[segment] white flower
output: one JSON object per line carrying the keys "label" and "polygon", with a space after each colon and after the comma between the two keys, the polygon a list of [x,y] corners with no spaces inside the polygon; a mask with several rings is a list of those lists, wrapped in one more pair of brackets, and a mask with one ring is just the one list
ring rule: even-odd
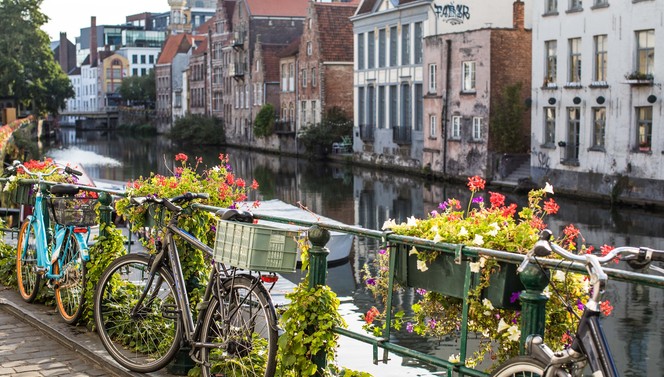
{"label": "white flower", "polygon": [[485,264],[486,264],[487,258],[485,257],[480,257],[480,267],[484,268]]}
{"label": "white flower", "polygon": [[449,356],[448,361],[452,363],[459,363],[460,361],[460,354],[453,354]]}
{"label": "white flower", "polygon": [[484,241],[482,236],[480,235],[475,235],[474,239],[473,240],[473,244],[480,246],[484,244]]}
{"label": "white flower", "polygon": [[409,227],[413,227],[417,226],[417,218],[416,220],[415,216],[410,216],[412,217],[407,218],[407,226]]}
{"label": "white flower", "polygon": [[514,325],[513,325],[508,328],[507,332],[509,335],[508,334],[508,339],[511,341],[519,341],[521,334],[521,333],[518,327]]}
{"label": "white flower", "polygon": [[9,190],[9,184],[5,184],[3,190],[4,192],[8,192]]}
{"label": "white flower", "polygon": [[565,281],[565,278],[566,276],[564,272],[560,270],[557,270],[554,275],[553,277],[555,281],[556,280],[561,282]]}
{"label": "white flower", "polygon": [[549,287],[551,286],[547,286],[542,293],[542,294],[548,298],[552,297],[551,296],[550,288]]}
{"label": "white flower", "polygon": [[211,169],[213,170],[211,171],[218,172],[221,170],[219,166],[215,166]]}
{"label": "white flower", "polygon": [[470,264],[470,268],[471,272],[475,273],[479,273],[480,271],[480,262],[471,262]]}
{"label": "white flower", "polygon": [[382,230],[386,230],[391,229],[397,226],[397,225],[394,219],[389,219],[385,221],[382,227]]}
{"label": "white flower", "polygon": [[428,268],[425,261],[418,260],[417,263],[417,269],[423,272],[427,271],[428,269]]}
{"label": "white flower", "polygon": [[459,232],[458,235],[462,237],[468,235],[468,232],[466,228],[464,227],[462,227]]}
{"label": "white flower", "polygon": [[413,246],[411,250],[409,251],[409,255],[418,255],[419,253],[415,247]]}
{"label": "white flower", "polygon": [[440,242],[442,240],[442,236],[439,235],[441,234],[436,233],[433,239],[433,242]]}
{"label": "white flower", "polygon": [[482,336],[486,338],[488,338],[490,334],[488,330],[489,329],[484,329],[482,332]]}
{"label": "white flower", "polygon": [[544,191],[545,193],[554,194],[553,187],[548,181],[545,185]]}
{"label": "white flower", "polygon": [[495,222],[489,225],[492,229],[488,232],[487,231],[487,235],[495,237],[497,235],[500,228],[498,224]]}
{"label": "white flower", "polygon": [[11,182],[13,182],[17,180],[18,179],[16,175],[13,175],[11,176],[7,179]]}
{"label": "white flower", "polygon": [[491,310],[495,309],[494,308],[490,300],[485,298],[482,302],[483,306]]}
{"label": "white flower", "polygon": [[510,326],[501,318],[499,322],[497,332],[500,333],[509,328]]}

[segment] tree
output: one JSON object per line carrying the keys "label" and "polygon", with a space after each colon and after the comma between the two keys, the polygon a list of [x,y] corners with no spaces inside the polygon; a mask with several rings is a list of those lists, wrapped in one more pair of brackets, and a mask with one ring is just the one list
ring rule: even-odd
{"label": "tree", "polygon": [[309,155],[324,155],[329,152],[334,142],[342,141],[342,137],[352,135],[353,123],[342,109],[338,107],[331,107],[323,117],[321,123],[307,126],[299,137],[301,142],[305,147]]}
{"label": "tree", "polygon": [[0,0],[0,93],[6,96],[13,97],[22,105],[38,113],[50,112],[55,114],[66,105],[66,99],[74,96],[74,91],[69,79],[56,61],[50,48],[50,42],[47,34],[39,28],[48,21],[48,17],[40,11],[42,0]]}
{"label": "tree", "polygon": [[130,103],[141,105],[145,105],[147,107],[153,107],[156,100],[156,92],[155,75],[154,70],[150,70],[149,74],[145,76],[132,76],[124,79],[119,89],[120,94],[124,100]]}
{"label": "tree", "polygon": [[528,150],[528,145],[525,139],[530,136],[526,133],[524,134],[523,119],[526,109],[521,96],[522,83],[519,83],[505,87],[497,101],[494,112],[491,118],[491,131],[492,139],[495,143],[495,151],[502,153],[522,153]]}
{"label": "tree", "polygon": [[256,116],[254,123],[254,135],[257,137],[265,137],[273,134],[275,125],[276,117],[275,109],[273,105],[268,103],[263,106]]}

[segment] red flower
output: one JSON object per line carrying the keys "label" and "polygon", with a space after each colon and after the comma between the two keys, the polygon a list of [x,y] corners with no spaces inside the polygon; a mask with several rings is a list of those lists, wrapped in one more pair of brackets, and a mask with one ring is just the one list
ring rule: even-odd
{"label": "red flower", "polygon": [[548,215],[555,214],[557,213],[560,208],[558,204],[555,202],[553,198],[550,198],[549,200],[544,203],[544,210]]}
{"label": "red flower", "polygon": [[[605,256],[614,249],[614,248],[615,247],[604,244],[604,245],[600,247],[600,249],[602,256]],[[612,260],[616,263],[619,263],[620,259],[619,255],[618,257],[614,258],[614,260]]]}
{"label": "red flower", "polygon": [[511,203],[509,206],[504,208],[502,212],[502,215],[505,217],[512,217],[514,216],[516,212],[517,206],[515,203]]}
{"label": "red flower", "polygon": [[575,239],[579,236],[580,232],[578,228],[577,228],[572,224],[571,224],[564,228],[564,233],[566,237],[571,239]]}
{"label": "red flower", "polygon": [[254,179],[251,186],[251,189],[255,190],[259,188],[259,186],[258,182]]}
{"label": "red flower", "polygon": [[376,307],[372,307],[366,314],[365,316],[365,320],[367,323],[368,324],[372,324],[376,316],[380,315],[380,313]]}
{"label": "red flower", "polygon": [[229,185],[231,185],[235,184],[235,178],[233,174],[232,173],[228,173],[226,177],[226,183]]}
{"label": "red flower", "polygon": [[567,345],[571,345],[573,341],[573,339],[567,332],[563,334],[561,339],[562,343]]}
{"label": "red flower", "polygon": [[467,185],[472,192],[475,192],[484,189],[486,181],[479,176],[468,177],[468,183]]}
{"label": "red flower", "polygon": [[492,208],[495,208],[503,206],[505,201],[505,196],[499,193],[492,192],[488,192],[490,193],[490,201]]}
{"label": "red flower", "polygon": [[546,228],[546,224],[543,222],[541,218],[537,217],[536,217],[531,220],[530,225],[534,228],[541,230],[545,229]]}
{"label": "red flower", "polygon": [[176,153],[175,160],[177,161],[181,161],[186,162],[188,160],[188,156],[186,154],[182,153],[178,153],[177,155]]}
{"label": "red flower", "polygon": [[243,188],[246,186],[245,180],[241,178],[237,178],[235,182],[238,187]]}
{"label": "red flower", "polygon": [[608,316],[611,315],[612,311],[614,308],[607,299],[606,301],[602,301],[600,304],[600,309],[602,313],[604,316]]}

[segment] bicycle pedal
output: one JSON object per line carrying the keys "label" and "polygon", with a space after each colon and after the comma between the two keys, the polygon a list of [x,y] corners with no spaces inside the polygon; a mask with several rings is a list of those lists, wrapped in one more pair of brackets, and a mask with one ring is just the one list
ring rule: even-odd
{"label": "bicycle pedal", "polygon": [[172,304],[166,304],[162,306],[162,317],[175,320],[179,319],[180,315],[180,311],[178,310],[176,305]]}

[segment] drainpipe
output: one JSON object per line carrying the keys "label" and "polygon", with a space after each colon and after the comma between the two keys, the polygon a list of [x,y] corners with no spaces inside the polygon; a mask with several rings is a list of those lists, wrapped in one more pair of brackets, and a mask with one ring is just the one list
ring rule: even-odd
{"label": "drainpipe", "polygon": [[451,63],[451,40],[447,39],[446,42],[446,50],[447,54],[446,59],[446,71],[445,94],[445,98],[441,116],[443,124],[443,178],[447,178],[447,174],[446,170],[447,164],[447,142],[448,134],[447,130],[448,122],[448,113],[450,93]]}

